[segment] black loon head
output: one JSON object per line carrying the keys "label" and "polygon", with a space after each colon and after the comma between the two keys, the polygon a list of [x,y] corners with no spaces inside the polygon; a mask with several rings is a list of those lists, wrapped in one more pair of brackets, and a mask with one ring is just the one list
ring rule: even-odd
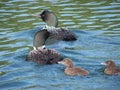
{"label": "black loon head", "polygon": [[35,49],[39,49],[37,48],[42,47],[44,50],[45,46],[44,48],[45,44],[45,42],[49,36],[49,32],[45,29],[43,29],[35,33],[34,40],[33,41],[33,45]]}
{"label": "black loon head", "polygon": [[48,25],[46,26],[50,26],[57,27],[58,25],[58,21],[57,17],[53,12],[46,10],[45,10],[41,12],[40,16],[43,21]]}

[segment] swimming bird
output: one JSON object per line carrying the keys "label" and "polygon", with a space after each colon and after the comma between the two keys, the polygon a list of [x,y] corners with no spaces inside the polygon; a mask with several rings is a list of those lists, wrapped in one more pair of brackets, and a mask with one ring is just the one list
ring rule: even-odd
{"label": "swimming bird", "polygon": [[80,67],[75,67],[72,62],[72,60],[68,58],[64,58],[63,60],[58,62],[60,64],[62,64],[66,66],[65,71],[64,70],[65,74],[73,76],[76,75],[80,75],[78,76],[84,75],[88,75],[89,73],[87,70],[83,69]]}
{"label": "swimming bird", "polygon": [[77,39],[76,35],[69,30],[65,28],[60,28],[56,27],[58,26],[58,21],[57,17],[54,13],[47,10],[45,10],[40,13],[42,14],[37,14],[33,16],[37,16],[41,18],[46,24],[45,30],[46,28],[49,33],[49,37],[52,38],[56,39],[57,40],[69,41],[73,41],[77,40]]}
{"label": "swimming bird", "polygon": [[106,67],[104,71],[105,74],[110,74],[108,75],[115,74],[120,74],[120,68],[117,68],[115,63],[111,60],[109,60],[100,64],[107,66]]}
{"label": "swimming bird", "polygon": [[37,63],[42,65],[47,64],[54,64],[61,60],[62,60],[62,58],[60,54],[55,50],[53,49],[49,49],[45,48],[45,41],[48,37],[49,34],[46,29],[43,29],[37,32],[36,33],[34,37],[33,44],[34,48],[33,46],[34,50],[30,51],[26,59],[28,61],[32,61],[37,62]]}

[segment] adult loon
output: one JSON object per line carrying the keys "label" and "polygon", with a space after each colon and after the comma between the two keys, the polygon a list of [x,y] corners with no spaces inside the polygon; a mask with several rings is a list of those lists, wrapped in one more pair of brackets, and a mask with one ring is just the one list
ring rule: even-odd
{"label": "adult loon", "polygon": [[73,41],[77,40],[77,39],[76,35],[69,30],[65,28],[60,28],[56,27],[58,26],[58,21],[57,17],[54,13],[47,10],[45,10],[40,13],[42,14],[37,14],[33,16],[37,16],[41,18],[46,24],[45,30],[46,28],[48,33],[49,31],[49,37],[57,40],[69,41]]}
{"label": "adult loon", "polygon": [[61,56],[56,50],[52,49],[48,49],[44,47],[45,43],[45,40],[48,38],[49,34],[46,29],[43,29],[37,32],[36,33],[34,37],[33,43],[34,49],[35,50],[30,51],[26,59],[28,61],[32,61],[37,62],[37,63],[42,65],[47,64],[54,64],[63,59],[62,58]]}

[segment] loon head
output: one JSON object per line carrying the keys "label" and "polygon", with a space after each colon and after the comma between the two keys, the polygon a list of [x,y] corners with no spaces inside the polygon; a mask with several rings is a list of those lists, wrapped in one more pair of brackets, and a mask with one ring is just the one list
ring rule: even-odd
{"label": "loon head", "polygon": [[34,39],[33,42],[33,48],[35,49],[39,49],[40,48],[45,49],[45,42],[49,36],[49,32],[45,29],[43,29],[35,33]]}
{"label": "loon head", "polygon": [[47,26],[57,27],[58,25],[58,21],[57,17],[53,12],[46,10],[45,10],[41,12],[40,16],[43,21],[47,24]]}
{"label": "loon head", "polygon": [[52,27],[57,27],[58,25],[58,21],[57,17],[53,12],[46,10],[43,11],[39,14],[32,14],[32,16],[36,16],[42,19],[42,21],[44,21],[47,25],[45,26]]}

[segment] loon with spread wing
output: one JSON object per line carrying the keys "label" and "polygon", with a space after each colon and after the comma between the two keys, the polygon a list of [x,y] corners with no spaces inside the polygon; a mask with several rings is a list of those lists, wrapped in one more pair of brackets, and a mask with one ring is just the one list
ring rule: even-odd
{"label": "loon with spread wing", "polygon": [[46,29],[44,29],[39,31],[35,34],[33,42],[34,50],[30,51],[26,59],[28,61],[32,61],[37,62],[37,63],[42,65],[47,64],[54,64],[63,59],[62,58],[61,56],[56,50],[52,49],[48,49],[44,47],[45,43],[45,40],[48,38],[49,34]]}

